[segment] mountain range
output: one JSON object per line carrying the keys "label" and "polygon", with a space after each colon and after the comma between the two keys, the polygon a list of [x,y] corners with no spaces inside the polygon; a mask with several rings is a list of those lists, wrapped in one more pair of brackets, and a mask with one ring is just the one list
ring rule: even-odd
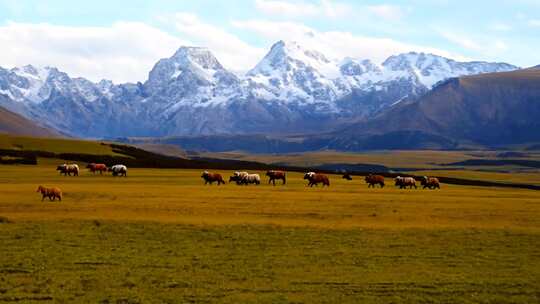
{"label": "mountain range", "polygon": [[[203,136],[224,134],[249,136],[255,134],[330,134],[337,129],[340,135],[352,135],[360,126],[373,135],[380,124],[388,124],[400,128],[399,124],[380,118],[395,113],[411,116],[409,104],[424,98],[440,99],[433,89],[451,85],[456,77],[489,73],[515,71],[518,67],[504,63],[472,62],[459,62],[432,54],[408,53],[391,56],[380,64],[361,58],[330,58],[315,50],[306,49],[297,43],[278,41],[255,67],[241,75],[228,71],[207,48],[182,47],[169,58],[159,60],[150,72],[146,82],[118,84],[105,80],[95,83],[83,78],[73,78],[54,67],[37,68],[30,65],[9,69],[0,68],[0,106],[65,134],[78,137],[114,138],[121,137]],[[444,132],[426,132],[431,136],[449,136]],[[468,134],[458,134],[467,139]],[[442,125],[433,125],[435,129]]]}
{"label": "mountain range", "polygon": [[[393,137],[408,138],[412,142],[405,143],[401,140],[394,140],[393,144],[401,144],[402,148],[416,145],[420,148],[432,147],[439,148],[450,148],[467,143],[493,147],[535,142],[540,142],[540,68],[536,67],[509,72],[481,74],[448,79],[440,84],[417,100],[407,100],[367,120],[349,126],[339,131],[340,142],[349,142],[349,149],[373,148],[363,144],[361,138],[379,138],[382,143]],[[363,130],[360,137],[358,130]]]}
{"label": "mountain range", "polygon": [[[187,150],[203,150],[215,152],[238,150],[260,153],[302,152],[328,149],[344,151],[355,151],[389,149],[466,149],[484,147],[499,149],[515,145],[533,144],[535,150],[539,146],[534,144],[540,142],[540,67],[507,72],[491,73],[451,78],[442,82],[418,98],[407,98],[377,113],[370,118],[346,125],[345,127],[316,134],[280,135],[221,135],[169,137],[154,139],[153,143],[178,145]],[[131,143],[139,143],[139,139],[126,139]]]}

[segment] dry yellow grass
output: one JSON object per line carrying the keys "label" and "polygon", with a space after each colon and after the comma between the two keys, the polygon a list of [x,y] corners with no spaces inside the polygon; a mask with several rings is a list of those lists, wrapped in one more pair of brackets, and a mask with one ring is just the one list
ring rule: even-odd
{"label": "dry yellow grass", "polygon": [[[301,174],[291,173],[286,186],[273,187],[264,183],[259,186],[204,186],[198,170],[129,169],[127,178],[93,175],[85,171],[78,177],[60,177],[51,162],[37,166],[0,166],[0,302],[83,303],[374,303],[537,303],[540,296],[540,191],[442,185],[442,190],[399,190],[389,185],[383,189],[370,189],[358,178],[350,182],[331,175],[331,188],[307,188]],[[64,189],[64,202],[43,202],[35,187],[40,184]]]}
{"label": "dry yellow grass", "polygon": [[520,183],[525,184],[540,185],[540,170],[531,170],[528,172],[491,172],[474,170],[437,170],[435,171],[415,171],[411,173],[419,176],[423,175],[432,176],[437,176],[459,178],[475,180],[486,180],[507,183]]}
{"label": "dry yellow grass", "polygon": [[[174,223],[219,225],[228,224],[270,224],[286,226],[305,226],[346,229],[355,228],[499,228],[510,227],[537,230],[540,226],[540,192],[526,190],[470,187],[443,185],[443,190],[397,190],[389,178],[384,189],[368,189],[364,181],[357,178],[349,183],[338,176],[331,176],[331,188],[307,188],[301,174],[289,172],[288,185],[274,187],[265,184],[265,178],[261,186],[238,186],[231,184],[219,186],[204,186],[198,170],[174,170],[130,169],[128,178],[113,178],[109,176],[94,176],[86,172],[79,177],[64,177],[57,174],[53,166],[26,167],[16,166],[0,167],[0,209],[3,215],[14,220],[104,219],[122,221],[148,221]],[[64,192],[65,202],[61,204],[41,203],[34,189],[40,184],[60,187]],[[231,172],[221,172],[227,177]]]}

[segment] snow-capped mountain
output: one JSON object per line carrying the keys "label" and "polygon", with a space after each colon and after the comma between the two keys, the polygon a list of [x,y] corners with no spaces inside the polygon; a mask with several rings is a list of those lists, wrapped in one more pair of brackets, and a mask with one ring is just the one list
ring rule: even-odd
{"label": "snow-capped mountain", "polygon": [[430,54],[410,53],[392,56],[380,64],[365,59],[351,58],[330,58],[315,50],[304,49],[299,43],[278,41],[255,67],[240,77],[225,69],[207,48],[181,47],[172,57],[159,60],[149,74],[148,80],[144,83],[116,85],[106,80],[94,83],[83,78],[72,78],[55,68],[26,66],[9,70],[0,68],[0,93],[8,98],[9,102],[3,102],[3,106],[66,133],[87,137],[146,136],[285,132],[292,133],[315,132],[332,129],[344,122],[369,117],[380,110],[398,103],[403,99],[419,97],[434,87],[439,82],[452,77],[475,74],[516,70],[517,67],[504,63],[460,62]]}
{"label": "snow-capped mountain", "polygon": [[270,51],[257,66],[247,73],[247,80],[262,99],[275,99],[287,102],[301,103],[312,103],[317,102],[332,105],[332,102],[338,98],[340,92],[334,81],[341,76],[337,62],[331,61],[322,54],[318,52],[304,49],[296,43],[286,43],[281,41],[273,45]]}

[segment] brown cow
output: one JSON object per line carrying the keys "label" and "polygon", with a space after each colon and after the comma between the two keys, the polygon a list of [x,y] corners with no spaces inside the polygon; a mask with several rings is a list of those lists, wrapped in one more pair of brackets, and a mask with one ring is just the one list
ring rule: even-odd
{"label": "brown cow", "polygon": [[58,198],[60,202],[62,199],[62,191],[58,188],[55,187],[51,188],[46,188],[40,185],[37,189],[36,192],[40,192],[42,195],[42,201],[47,197],[48,197],[50,201],[54,201],[57,197]]}
{"label": "brown cow", "polygon": [[382,189],[385,185],[385,180],[384,176],[379,175],[375,175],[369,174],[369,175],[365,177],[365,180],[368,185],[368,188],[373,187],[374,189],[376,185],[379,184]]}
{"label": "brown cow", "polygon": [[440,184],[438,178],[432,177],[423,176],[421,179],[421,184],[423,187],[423,189],[427,188],[432,189],[436,189],[434,188],[440,189]]}
{"label": "brown cow", "polygon": [[312,187],[313,185],[317,186],[320,183],[322,183],[324,188],[325,185],[329,187],[330,185],[329,179],[326,175],[313,172],[309,172],[304,175],[304,179],[306,179],[309,181],[308,186]]}
{"label": "brown cow", "polygon": [[274,187],[275,185],[275,180],[281,180],[283,181],[283,185],[286,184],[286,172],[282,171],[270,170],[265,174],[269,177],[269,182],[267,183],[273,183]]}
{"label": "brown cow", "polygon": [[353,179],[351,175],[349,173],[345,173],[342,177],[342,178],[347,180],[350,181]]}
{"label": "brown cow", "polygon": [[108,172],[108,167],[104,164],[89,163],[86,167],[87,168],[91,171],[90,172],[94,173],[99,172],[102,176],[103,172]]}
{"label": "brown cow", "polygon": [[201,176],[205,181],[205,185],[209,183],[211,185],[214,183],[212,182],[217,182],[218,185],[223,184],[225,184],[225,182],[223,179],[221,174],[215,173],[211,173],[207,171],[204,171]]}

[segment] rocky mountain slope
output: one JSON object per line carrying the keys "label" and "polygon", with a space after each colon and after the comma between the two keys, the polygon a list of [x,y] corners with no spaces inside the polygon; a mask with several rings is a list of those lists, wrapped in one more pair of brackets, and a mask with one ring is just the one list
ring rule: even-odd
{"label": "rocky mountain slope", "polygon": [[[377,138],[381,143],[404,143],[403,146],[450,148],[458,143],[469,143],[492,146],[540,141],[540,67],[509,72],[486,74],[453,78],[442,83],[417,101],[406,101],[385,111],[366,121],[352,125],[334,134],[333,144],[344,149],[361,149],[370,148],[369,143],[375,144]],[[411,140],[405,145],[404,140]]]}

